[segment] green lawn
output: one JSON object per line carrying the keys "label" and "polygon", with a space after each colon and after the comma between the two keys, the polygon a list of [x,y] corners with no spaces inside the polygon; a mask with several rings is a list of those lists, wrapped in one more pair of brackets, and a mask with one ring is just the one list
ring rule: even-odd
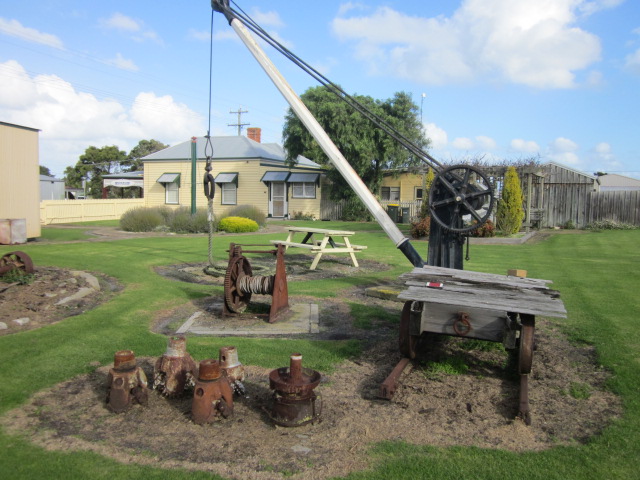
{"label": "green lawn", "polygon": [[[510,268],[527,269],[530,277],[551,279],[560,291],[568,311],[567,330],[574,339],[596,345],[599,362],[614,373],[608,386],[622,397],[626,414],[585,446],[557,447],[546,451],[520,453],[472,448],[417,447],[398,441],[371,446],[371,469],[348,476],[354,479],[462,479],[574,479],[640,478],[640,332],[636,315],[640,308],[640,254],[636,247],[640,241],[640,231],[609,231],[555,235],[537,244],[472,246],[471,257],[465,269],[501,273]],[[194,298],[211,295],[212,287],[193,284],[177,284],[152,272],[155,265],[206,261],[207,238],[162,237],[108,242],[63,244],[30,244],[19,247],[33,258],[35,265],[54,265],[102,272],[117,278],[126,288],[106,305],[48,327],[0,338],[0,414],[21,404],[34,392],[93,369],[90,362],[110,363],[116,349],[131,348],[139,355],[156,356],[165,349],[165,338],[149,332],[149,323],[155,311],[176,306]],[[80,452],[49,452],[0,431],[0,478],[146,478],[217,478],[207,474],[120,464],[95,454]],[[396,277],[411,267],[376,224],[339,224],[314,222],[315,227],[357,230],[357,243],[370,247],[358,256],[391,264],[392,270],[353,277],[292,283],[289,293],[328,297],[353,285],[365,285]],[[329,372],[334,364],[359,353],[355,341],[324,341],[256,339],[237,338],[232,340],[243,353],[242,362],[274,368],[282,365],[282,351],[304,351],[306,367]],[[236,237],[229,235],[214,238],[218,260],[227,257],[222,251],[232,241],[259,243],[282,238],[282,234]],[[196,360],[212,355],[223,344],[216,338],[192,338],[188,346]],[[361,306],[355,310],[365,323],[367,316],[384,315]],[[416,246],[426,258],[426,243]],[[12,247],[0,247],[0,255],[16,248]]]}

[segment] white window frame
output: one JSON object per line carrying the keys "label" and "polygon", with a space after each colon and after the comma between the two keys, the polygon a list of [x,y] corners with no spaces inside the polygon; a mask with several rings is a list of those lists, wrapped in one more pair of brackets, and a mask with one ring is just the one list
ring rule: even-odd
{"label": "white window frame", "polygon": [[220,183],[221,197],[221,205],[237,205],[237,185],[232,182],[230,183]]}
{"label": "white window frame", "polygon": [[316,199],[316,186],[315,182],[292,182],[292,198],[301,198]]}
{"label": "white window frame", "polygon": [[[400,201],[400,187],[387,186],[383,186],[381,189],[381,199],[387,201]],[[392,198],[395,196],[397,198]]]}
{"label": "white window frame", "polygon": [[[165,188],[165,204],[178,205],[179,203],[179,186],[177,182],[169,182],[164,184]],[[176,197],[174,198],[171,197]]]}

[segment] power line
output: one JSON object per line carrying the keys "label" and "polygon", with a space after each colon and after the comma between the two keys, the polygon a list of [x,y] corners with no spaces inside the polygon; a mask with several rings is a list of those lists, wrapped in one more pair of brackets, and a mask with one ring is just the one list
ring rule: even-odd
{"label": "power line", "polygon": [[248,113],[248,110],[243,110],[240,106],[237,111],[231,111],[228,113],[233,114],[237,114],[237,123],[235,124],[226,124],[229,126],[233,126],[237,127],[237,135],[240,136],[242,135],[242,128],[251,124],[249,123],[242,123],[241,118],[242,114],[244,113]]}

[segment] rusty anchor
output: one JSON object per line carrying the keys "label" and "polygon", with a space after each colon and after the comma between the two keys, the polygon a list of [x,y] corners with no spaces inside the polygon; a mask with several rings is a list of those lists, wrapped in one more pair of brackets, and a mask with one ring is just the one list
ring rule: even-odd
{"label": "rusty anchor", "polygon": [[14,251],[4,254],[0,259],[0,275],[3,275],[15,269],[20,271],[24,274],[29,274],[34,273],[34,268],[32,260],[29,255],[21,251]]}
{"label": "rusty anchor", "polygon": [[196,372],[196,364],[192,357],[187,353],[186,346],[186,338],[183,336],[173,336],[168,339],[167,351],[156,361],[154,368],[153,388],[163,395],[169,397],[182,395],[186,389],[193,389],[195,384]]}
{"label": "rusty anchor", "polygon": [[114,356],[114,366],[109,370],[107,382],[108,393],[107,394],[107,406],[115,413],[121,413],[127,411],[135,402],[145,406],[148,400],[147,379],[144,372],[136,363],[134,352],[130,350],[122,350],[116,352]]}
{"label": "rusty anchor", "polygon": [[296,352],[290,356],[290,366],[272,370],[269,375],[270,387],[274,392],[273,402],[270,414],[270,418],[278,425],[286,427],[294,427],[316,422],[320,420],[322,403],[320,395],[316,395],[313,391],[321,381],[320,372],[302,367],[302,355]]}
{"label": "rusty anchor", "polygon": [[245,370],[243,365],[239,362],[237,349],[233,346],[226,346],[219,349],[219,361],[220,367],[224,374],[227,378],[234,393],[238,395],[244,395],[246,392],[243,382],[245,378]]}
{"label": "rusty anchor", "polygon": [[[224,282],[224,305],[223,314],[228,315],[243,313],[250,301],[252,294],[272,295],[272,302],[269,315],[269,323],[274,323],[280,315],[287,311],[289,307],[288,300],[288,290],[284,257],[284,247],[279,244],[276,249],[268,250],[244,250],[244,253],[269,253],[276,256],[276,270],[274,275],[268,276],[252,276],[252,269],[249,261],[243,254],[243,245],[231,243],[229,249],[229,261]],[[244,245],[248,246],[264,246],[262,245]]]}
{"label": "rusty anchor", "polygon": [[211,423],[221,416],[227,418],[233,414],[233,394],[228,379],[223,373],[218,360],[210,359],[200,361],[198,379],[195,385],[191,411],[194,423],[199,424]]}

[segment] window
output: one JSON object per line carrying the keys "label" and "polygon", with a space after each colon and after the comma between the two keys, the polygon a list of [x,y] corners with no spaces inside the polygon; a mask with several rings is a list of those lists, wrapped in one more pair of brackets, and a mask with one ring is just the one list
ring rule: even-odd
{"label": "window", "polygon": [[400,197],[400,187],[381,187],[381,200],[395,201],[399,201]]}
{"label": "window", "polygon": [[297,182],[292,184],[292,198],[316,198],[316,194],[315,187],[316,187],[315,182]]}
{"label": "window", "polygon": [[168,183],[164,183],[165,189],[165,204],[179,204],[179,186],[177,182],[172,182]]}
{"label": "window", "polygon": [[237,202],[237,187],[235,183],[221,183],[221,203],[224,205],[235,205]]}
{"label": "window", "polygon": [[423,189],[420,187],[416,187],[415,190],[415,200],[422,200],[423,198]]}

